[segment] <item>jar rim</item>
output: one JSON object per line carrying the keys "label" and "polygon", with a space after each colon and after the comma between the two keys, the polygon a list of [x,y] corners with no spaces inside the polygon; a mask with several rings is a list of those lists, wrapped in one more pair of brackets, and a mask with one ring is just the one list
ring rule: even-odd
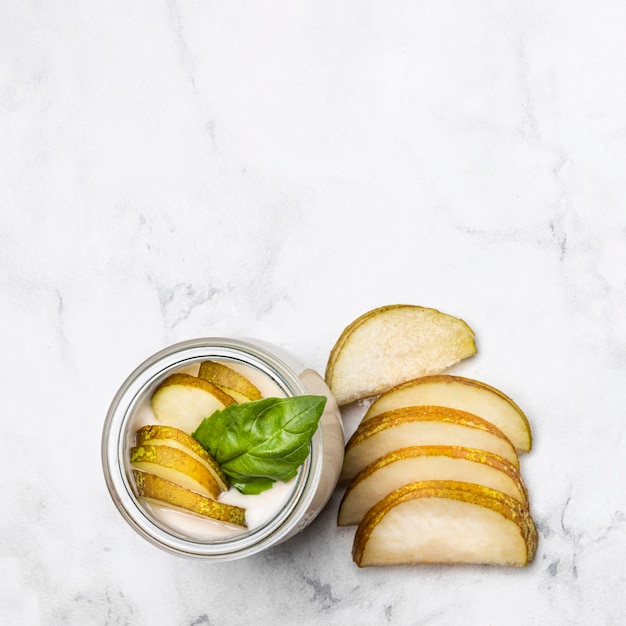
{"label": "jar rim", "polygon": [[117,508],[132,528],[150,542],[167,551],[186,556],[205,558],[216,561],[240,558],[254,554],[278,543],[299,526],[306,527],[307,520],[303,519],[313,498],[322,473],[323,451],[323,439],[319,428],[310,443],[310,453],[298,472],[292,492],[278,514],[257,528],[231,537],[212,540],[202,540],[184,536],[156,520],[141,503],[134,492],[130,475],[128,440],[132,418],[138,406],[156,385],[174,370],[211,358],[230,360],[251,366],[267,375],[288,396],[308,394],[307,389],[295,372],[282,360],[264,348],[247,341],[222,337],[203,337],[183,341],[166,347],[144,360],[124,381],[115,395],[108,409],[103,428],[101,453],[103,470],[108,490]]}

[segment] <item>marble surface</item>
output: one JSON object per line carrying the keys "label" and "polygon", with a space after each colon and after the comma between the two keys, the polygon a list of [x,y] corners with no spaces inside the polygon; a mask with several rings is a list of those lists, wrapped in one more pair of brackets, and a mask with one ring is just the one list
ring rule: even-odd
{"label": "marble surface", "polygon": [[[626,8],[619,2],[312,2],[3,2],[0,9],[0,370],[5,401],[0,442],[0,622],[4,624],[424,624],[617,624],[626,621],[626,430],[626,58],[623,53]],[[479,354],[452,371],[484,380],[511,395],[525,409],[534,430],[535,448],[521,460],[541,541],[535,561],[526,569],[430,566],[359,569],[351,561],[352,530],[335,527],[340,490],[312,526],[288,543],[249,559],[222,564],[183,559],[158,550],[139,537],[118,514],[106,490],[100,463],[100,436],[109,402],[128,373],[145,358],[168,344],[200,335],[252,337],[277,344],[320,373],[343,326],[372,307],[399,302],[430,306],[464,318],[476,332]],[[345,413],[346,431],[353,429],[361,406]]]}

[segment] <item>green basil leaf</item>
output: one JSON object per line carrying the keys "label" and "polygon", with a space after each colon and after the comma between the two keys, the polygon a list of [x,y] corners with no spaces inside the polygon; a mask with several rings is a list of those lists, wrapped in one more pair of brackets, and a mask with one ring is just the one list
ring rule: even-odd
{"label": "green basil leaf", "polygon": [[231,478],[230,482],[232,486],[245,495],[257,495],[272,487],[276,481],[265,477],[261,478],[257,477],[258,478],[237,479]]}
{"label": "green basil leaf", "polygon": [[192,436],[211,453],[238,489],[257,489],[271,481],[286,481],[296,475],[298,467],[304,462],[309,453],[311,440],[316,430],[326,402],[325,396],[306,395],[286,398],[267,398],[256,401],[231,405],[203,420]]}

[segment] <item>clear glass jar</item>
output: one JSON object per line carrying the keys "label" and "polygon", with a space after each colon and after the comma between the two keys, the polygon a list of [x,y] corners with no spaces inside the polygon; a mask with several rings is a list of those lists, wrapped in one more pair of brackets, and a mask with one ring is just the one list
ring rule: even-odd
{"label": "clear glass jar", "polygon": [[[344,451],[344,434],[339,409],[330,391],[320,376],[310,368],[302,370],[291,360],[299,375],[285,361],[266,349],[240,340],[221,338],[200,338],[173,345],[150,357],[130,374],[113,399],[105,420],[102,439],[102,459],[104,475],[109,492],[120,513],[139,534],[159,547],[176,554],[219,561],[232,560],[252,555],[284,541],[304,529],[320,512],[334,491],[340,475]],[[267,378],[286,396],[310,394],[327,396],[327,403],[318,428],[311,442],[309,455],[299,471],[287,500],[271,519],[259,526],[232,537],[206,539],[194,536],[166,523],[137,497],[130,462],[130,449],[133,445],[138,409],[146,403],[162,380],[174,372],[208,359],[249,367]]]}

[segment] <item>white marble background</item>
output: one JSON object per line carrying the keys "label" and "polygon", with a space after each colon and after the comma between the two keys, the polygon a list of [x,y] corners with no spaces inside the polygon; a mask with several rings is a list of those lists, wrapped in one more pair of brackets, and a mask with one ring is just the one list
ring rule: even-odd
{"label": "white marble background", "polygon": [[[185,624],[415,624],[614,625],[626,621],[626,432],[626,4],[615,1],[267,2],[5,0],[0,6],[0,375],[4,400],[0,444],[0,624]],[[350,561],[352,530],[335,528],[339,492],[305,534],[263,555],[220,565],[182,559],[154,549],[126,525],[109,498],[101,472],[99,439],[106,410],[119,384],[141,360],[172,342],[203,335],[247,336],[277,343],[320,372],[342,327],[370,308],[398,301],[434,307],[463,318],[476,330],[479,355],[455,369],[506,390],[526,411],[534,429],[535,448],[521,461],[541,539],[536,561],[527,569],[425,567],[358,570]]]}

